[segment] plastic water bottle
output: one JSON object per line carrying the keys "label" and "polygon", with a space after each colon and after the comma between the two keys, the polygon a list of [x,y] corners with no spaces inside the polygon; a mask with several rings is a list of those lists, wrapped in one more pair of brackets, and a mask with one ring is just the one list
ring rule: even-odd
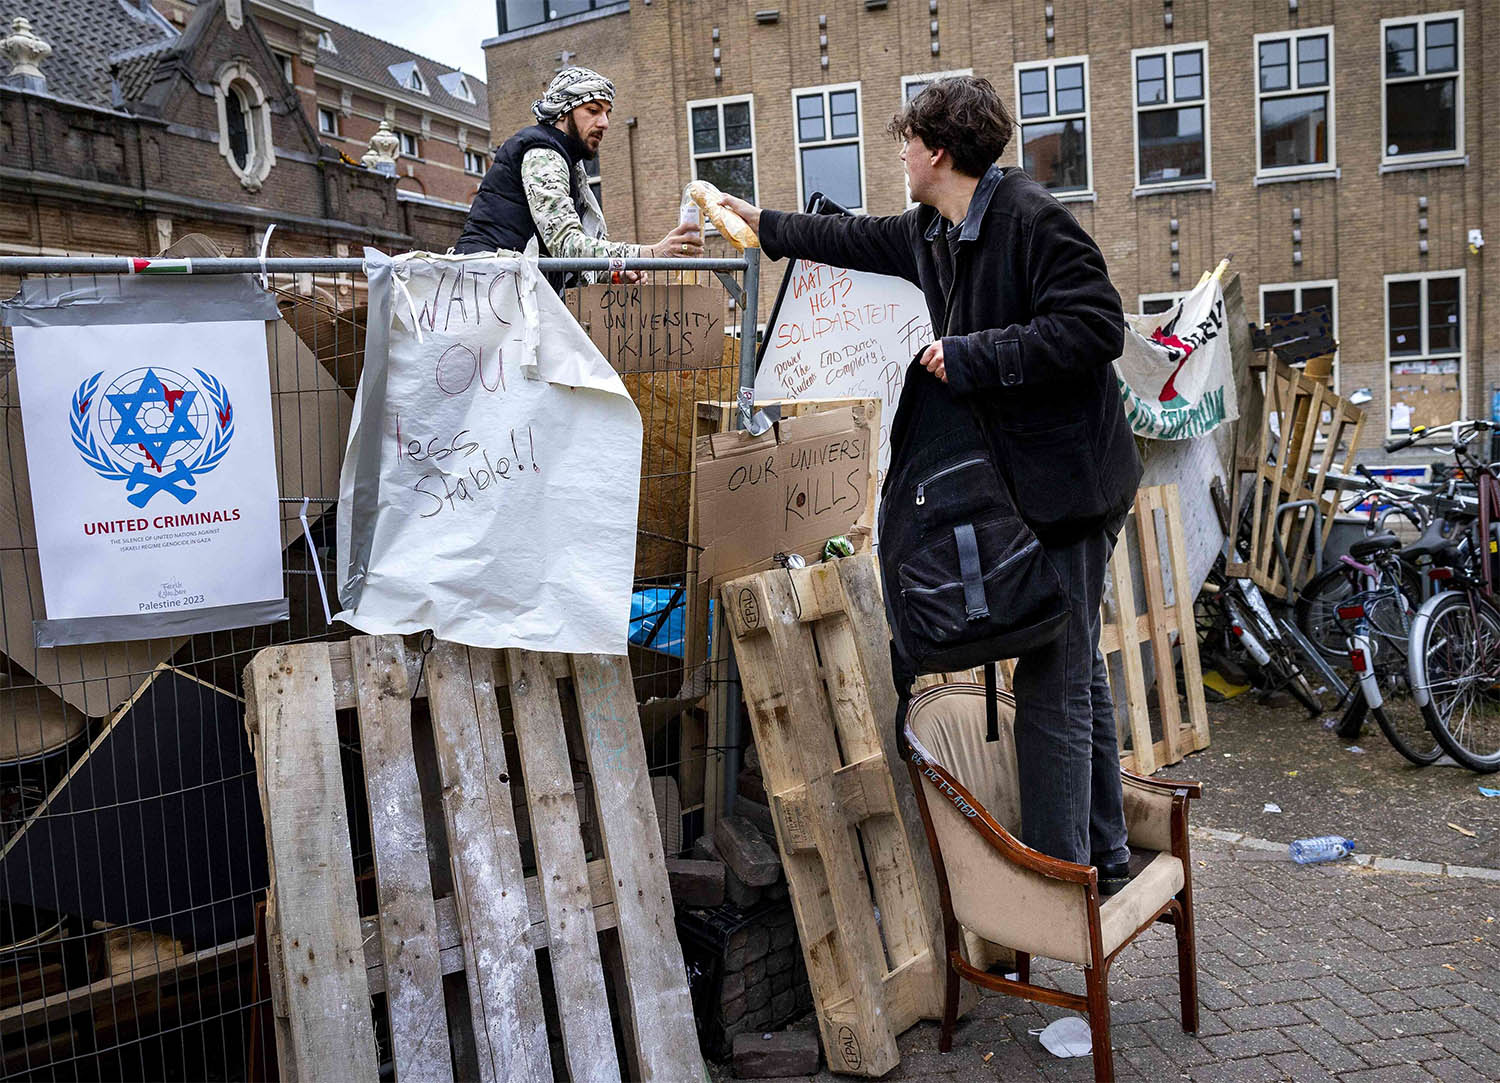
{"label": "plastic water bottle", "polygon": [[1353,853],[1355,845],[1353,840],[1337,836],[1324,836],[1293,841],[1289,847],[1289,854],[1295,862],[1301,864],[1317,863],[1341,859]]}

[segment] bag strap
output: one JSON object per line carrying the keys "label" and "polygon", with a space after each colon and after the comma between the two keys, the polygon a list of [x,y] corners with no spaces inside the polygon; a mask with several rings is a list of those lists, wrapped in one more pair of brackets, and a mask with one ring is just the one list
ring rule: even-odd
{"label": "bag strap", "polygon": [[989,615],[975,530],[972,522],[965,522],[953,528],[964,595],[967,621],[986,620]]}
{"label": "bag strap", "polygon": [[987,722],[986,742],[995,742],[999,740],[998,725],[997,679],[997,668],[995,663],[991,662],[984,665],[984,676]]}

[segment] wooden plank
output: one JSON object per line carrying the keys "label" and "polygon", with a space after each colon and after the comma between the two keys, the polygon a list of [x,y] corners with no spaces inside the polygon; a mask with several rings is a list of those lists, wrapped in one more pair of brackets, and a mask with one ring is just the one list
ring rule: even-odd
{"label": "wooden plank", "polygon": [[1187,552],[1179,490],[1175,484],[1163,487],[1166,512],[1167,548],[1170,556],[1176,606],[1178,641],[1188,706],[1190,751],[1197,751],[1209,747],[1210,738],[1194,611],[1194,599],[1186,556]]}
{"label": "wooden plank", "polygon": [[[817,667],[812,631],[799,620],[799,606],[785,571],[773,571],[725,585],[725,607],[733,626],[742,682],[769,791],[775,792],[799,782],[806,787],[810,832],[818,854],[786,854],[784,862],[814,995],[819,1026],[832,1067],[849,1074],[882,1076],[899,1062],[899,1053],[880,987],[886,968],[856,837],[837,806],[831,775],[840,763]],[[836,922],[831,929],[804,927],[804,903],[825,891]],[[754,592],[756,610],[748,613],[730,602],[746,586]]]}
{"label": "wooden plank", "polygon": [[254,686],[264,798],[263,807],[271,860],[273,909],[268,907],[268,938],[280,948],[272,955],[273,981],[284,989],[284,1024],[277,1027],[278,1051],[288,1051],[282,1062],[284,1079],[375,1078],[378,1073],[373,1025],[364,970],[329,659],[325,644],[272,647],[258,653],[247,669],[247,683]]}
{"label": "wooden plank", "polygon": [[[1157,766],[1151,734],[1149,708],[1140,649],[1139,623],[1136,617],[1136,603],[1128,549],[1128,529],[1122,533],[1111,557],[1111,578],[1115,600],[1114,640],[1120,656],[1121,672],[1125,687],[1126,727],[1121,727],[1117,716],[1116,724],[1120,745],[1127,728],[1131,738],[1132,751],[1129,757],[1133,769],[1144,774],[1154,773]],[[1116,691],[1114,698],[1118,707],[1120,697]],[[1134,516],[1139,520],[1138,510]]]}
{"label": "wooden plank", "polygon": [[412,739],[410,699],[405,650],[398,636],[356,636],[350,643],[373,850],[392,1053],[396,1078],[403,1082],[453,1080],[437,933],[438,927],[429,869],[423,810]]}
{"label": "wooden plank", "polygon": [[537,874],[548,925],[551,972],[558,1003],[568,1075],[575,1080],[618,1079],[620,1075],[609,1016],[597,936],[589,916],[591,900],[578,811],[556,683],[542,655],[512,649],[505,652],[515,730],[534,840]]}
{"label": "wooden plank", "polygon": [[[838,804],[850,824],[856,826],[876,815],[895,816],[897,809],[894,793],[889,784],[891,773],[883,755],[876,754],[843,766],[834,773],[834,790]],[[786,830],[785,848],[793,852],[813,849],[813,841],[807,826],[808,813],[805,787],[796,786],[769,796]]]}
{"label": "wooden plank", "polygon": [[647,1083],[670,1083],[701,1078],[703,1067],[670,892],[627,657],[573,655],[571,664],[599,821],[611,880],[622,888],[616,894],[618,941],[624,985],[616,988],[616,1000],[626,1004],[636,1039],[637,1077]]}
{"label": "wooden plank", "polygon": [[[357,708],[358,700],[355,687],[354,666],[351,651],[351,642],[346,640],[327,644],[334,685],[334,700],[336,709],[341,710]],[[408,687],[420,680],[411,698],[425,698],[427,694],[425,673],[420,652],[413,650],[403,651],[403,661],[406,671]]]}
{"label": "wooden plank", "polygon": [[524,1080],[548,1083],[552,1075],[536,961],[525,938],[530,924],[495,691],[493,654],[439,640],[427,659],[426,671],[469,988],[469,998],[482,1082],[491,1083]]}
{"label": "wooden plank", "polygon": [[1151,618],[1151,641],[1162,736],[1165,763],[1177,763],[1182,757],[1179,747],[1179,731],[1181,727],[1181,710],[1175,687],[1175,667],[1171,641],[1170,617],[1166,599],[1165,585],[1155,512],[1162,506],[1160,487],[1148,487],[1137,494],[1136,505],[1142,567],[1146,586],[1147,608]]}
{"label": "wooden plank", "polygon": [[[871,714],[896,801],[897,814],[915,870],[916,905],[923,917],[925,942],[933,960],[945,959],[945,942],[938,886],[915,793],[908,772],[900,766],[904,758],[895,729],[896,692],[891,674],[890,638],[877,559],[873,554],[861,554],[833,562],[841,581],[843,598],[861,671],[864,675]],[[922,1012],[922,1018],[941,1019],[945,967],[936,963],[930,973],[931,983]],[[979,991],[970,983],[960,983],[959,1013],[965,1013],[978,1003]],[[1000,664],[1002,678],[1009,684],[1014,665],[1010,662]]]}

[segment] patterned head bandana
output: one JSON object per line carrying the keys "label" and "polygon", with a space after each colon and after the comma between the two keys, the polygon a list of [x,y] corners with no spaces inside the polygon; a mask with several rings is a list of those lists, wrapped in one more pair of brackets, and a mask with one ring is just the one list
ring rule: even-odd
{"label": "patterned head bandana", "polygon": [[533,103],[532,111],[540,123],[550,123],[579,106],[591,101],[601,100],[611,104],[615,96],[615,86],[609,79],[590,69],[579,67],[568,67],[555,76],[542,99]]}

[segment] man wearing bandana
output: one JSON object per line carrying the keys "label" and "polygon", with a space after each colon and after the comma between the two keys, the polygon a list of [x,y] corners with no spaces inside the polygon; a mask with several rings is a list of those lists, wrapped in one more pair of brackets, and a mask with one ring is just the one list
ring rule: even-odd
{"label": "man wearing bandana", "polygon": [[[538,238],[541,255],[565,258],[604,258],[617,259],[697,256],[703,251],[697,225],[679,226],[653,246],[609,240],[601,209],[589,186],[585,163],[595,158],[609,126],[615,87],[609,79],[587,68],[569,67],[560,72],[532,108],[538,123],[520,130],[499,147],[474,199],[455,252],[465,254],[502,250],[523,251],[533,237]],[[555,287],[593,281],[599,276],[589,273],[580,278],[548,275]]]}

